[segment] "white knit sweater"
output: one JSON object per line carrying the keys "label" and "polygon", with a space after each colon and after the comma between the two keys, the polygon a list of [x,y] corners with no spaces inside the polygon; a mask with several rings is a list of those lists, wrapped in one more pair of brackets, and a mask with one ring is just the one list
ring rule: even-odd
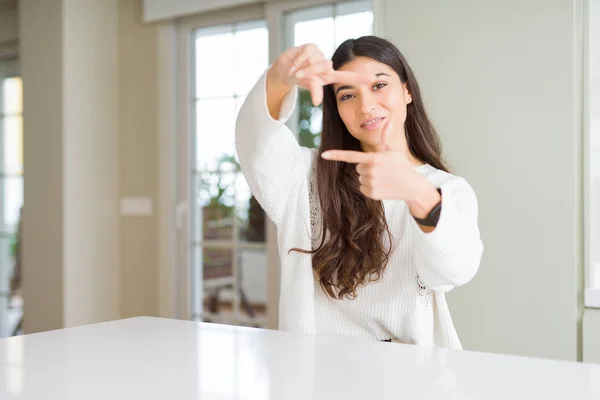
{"label": "white knit sweater", "polygon": [[343,336],[362,339],[382,340],[392,338],[402,342],[460,349],[461,345],[454,327],[445,298],[445,292],[470,280],[478,270],[483,249],[477,222],[478,208],[475,193],[465,180],[427,165],[415,168],[442,191],[442,209],[439,223],[432,233],[424,233],[411,216],[405,203],[401,201],[384,201],[385,214],[394,239],[394,244],[389,263],[382,278],[359,289],[356,299],[332,300],[327,297],[314,278],[310,255],[288,251],[294,247],[306,249],[312,248],[320,218],[312,186],[312,165],[315,154],[314,150],[299,146],[296,137],[284,123],[290,118],[296,103],[297,90],[292,90],[283,103],[279,120],[275,120],[270,116],[266,103],[266,73],[260,77],[241,108],[236,124],[236,144],[242,170],[252,192],[276,226],[281,270],[279,325],[282,330]]}

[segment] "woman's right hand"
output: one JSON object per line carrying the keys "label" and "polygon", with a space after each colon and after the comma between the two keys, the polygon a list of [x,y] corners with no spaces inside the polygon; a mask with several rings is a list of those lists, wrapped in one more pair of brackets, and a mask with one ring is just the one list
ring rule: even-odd
{"label": "woman's right hand", "polygon": [[334,83],[358,84],[363,83],[369,83],[373,78],[365,74],[333,70],[332,61],[326,58],[320,49],[314,44],[311,43],[300,46],[289,48],[278,57],[268,73],[273,73],[273,78],[282,85],[288,87],[298,86],[306,88],[310,91],[312,100],[315,106],[321,104],[323,97],[323,86]]}

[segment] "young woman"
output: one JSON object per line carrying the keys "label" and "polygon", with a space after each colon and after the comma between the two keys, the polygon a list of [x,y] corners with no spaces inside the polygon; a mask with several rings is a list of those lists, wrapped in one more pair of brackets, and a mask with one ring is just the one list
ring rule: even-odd
{"label": "young woman", "polygon": [[[450,174],[442,158],[438,136],[427,116],[416,78],[400,51],[391,43],[381,38],[370,36],[346,41],[339,46],[331,60],[326,60],[320,50],[312,44],[291,48],[281,54],[255,85],[240,111],[236,125],[236,143],[242,170],[253,193],[277,228],[281,273],[279,329],[363,339],[393,341],[460,349],[461,345],[453,325],[444,294],[454,287],[465,284],[477,273],[483,249],[478,227],[478,206],[474,191],[463,178]],[[323,127],[319,150],[302,148],[285,124],[293,112],[297,86],[308,88],[315,104],[323,103]]]}

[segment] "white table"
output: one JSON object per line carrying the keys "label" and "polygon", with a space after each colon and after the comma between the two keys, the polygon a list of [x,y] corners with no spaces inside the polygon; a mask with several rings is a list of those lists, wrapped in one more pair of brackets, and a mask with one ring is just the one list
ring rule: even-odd
{"label": "white table", "polygon": [[592,365],[470,352],[457,352],[406,345],[342,339],[264,330],[143,317],[29,335],[0,340],[0,399],[80,400],[233,399],[307,400],[312,399],[376,400],[387,399],[472,399],[551,400],[600,399],[600,365]]}

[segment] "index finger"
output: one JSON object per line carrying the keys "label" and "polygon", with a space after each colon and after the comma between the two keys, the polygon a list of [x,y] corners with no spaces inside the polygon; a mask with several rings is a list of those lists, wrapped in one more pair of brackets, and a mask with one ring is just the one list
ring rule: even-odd
{"label": "index finger", "polygon": [[373,160],[373,154],[358,151],[342,150],[330,150],[322,153],[322,158],[333,161],[340,161],[350,163],[361,163],[368,162]]}
{"label": "index finger", "polygon": [[370,74],[366,73],[362,73],[347,71],[340,71],[334,70],[327,74],[327,84],[335,83],[354,84],[367,84],[372,82],[375,78]]}
{"label": "index finger", "polygon": [[291,73],[294,73],[300,68],[308,61],[312,59],[316,61],[321,58],[323,58],[322,54],[319,48],[315,44],[311,43],[307,43],[299,47],[300,51],[296,54],[291,66]]}

